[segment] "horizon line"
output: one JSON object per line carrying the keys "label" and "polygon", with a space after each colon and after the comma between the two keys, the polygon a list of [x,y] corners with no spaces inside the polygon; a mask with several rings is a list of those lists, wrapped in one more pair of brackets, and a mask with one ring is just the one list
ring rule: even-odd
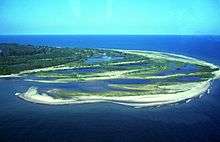
{"label": "horizon line", "polygon": [[220,34],[0,34],[0,36],[220,36]]}

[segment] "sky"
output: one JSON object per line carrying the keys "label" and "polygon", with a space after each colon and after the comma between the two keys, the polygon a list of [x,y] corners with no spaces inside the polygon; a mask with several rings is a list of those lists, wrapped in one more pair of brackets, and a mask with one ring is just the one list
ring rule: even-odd
{"label": "sky", "polygon": [[204,34],[207,35],[220,35],[220,0],[0,0],[0,34],[87,34],[123,34],[134,35],[139,34],[150,35],[155,34],[159,35],[163,34],[184,35]]}

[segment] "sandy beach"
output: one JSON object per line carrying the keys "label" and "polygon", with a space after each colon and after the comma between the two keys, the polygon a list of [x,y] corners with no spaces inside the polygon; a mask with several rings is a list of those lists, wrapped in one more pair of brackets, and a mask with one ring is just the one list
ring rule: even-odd
{"label": "sandy beach", "polygon": [[129,106],[138,107],[155,106],[174,103],[190,99],[194,97],[196,97],[207,91],[210,86],[210,82],[211,80],[203,82],[191,84],[192,89],[189,90],[184,92],[173,94],[167,94],[149,95],[147,94],[143,96],[132,96],[116,97],[112,97],[92,96],[78,96],[77,98],[67,99],[69,100],[59,99],[55,99],[50,96],[46,94],[39,94],[37,90],[37,88],[32,87],[28,89],[28,91],[24,93],[17,94],[19,97],[27,101],[29,101],[35,103],[53,105],[74,104],[86,103],[103,102],[110,102]]}
{"label": "sandy beach", "polygon": [[[24,93],[21,93],[17,94],[19,97],[27,101],[29,101],[35,103],[52,105],[71,104],[89,103],[100,102],[110,102],[118,104],[136,107],[157,106],[163,105],[166,104],[170,104],[178,102],[183,101],[189,102],[189,99],[199,96],[207,91],[209,88],[212,80],[216,79],[220,77],[220,71],[214,71],[215,77],[211,78],[207,81],[191,83],[190,88],[186,88],[185,84],[180,85],[185,91],[174,94],[165,94],[149,95],[146,91],[146,95],[138,96],[128,96],[110,97],[94,95],[90,96],[82,96],[72,97],[72,99],[55,99],[45,93],[41,94],[38,92],[37,88],[32,87],[28,89],[28,91]],[[160,59],[162,58],[167,60],[184,62],[187,63],[191,63],[199,65],[208,66],[212,68],[217,68],[219,67],[215,65],[210,63],[193,58],[180,55],[165,53],[156,52],[150,51],[138,51],[128,50],[124,51],[120,50],[120,51],[132,54],[136,54],[146,56],[150,58],[156,59]],[[68,69],[72,67],[60,67],[56,68],[52,67],[51,68],[43,69],[38,69],[31,71],[26,71],[21,73],[25,73],[36,72],[40,71],[45,70]],[[115,79],[116,78],[122,75],[118,72],[111,72]],[[148,78],[158,78],[158,79],[162,78],[171,77],[169,76],[153,76]],[[171,86],[171,89],[175,89],[175,86]],[[104,79],[109,79],[108,77],[104,77]],[[182,74],[178,74],[176,75],[180,75]]]}

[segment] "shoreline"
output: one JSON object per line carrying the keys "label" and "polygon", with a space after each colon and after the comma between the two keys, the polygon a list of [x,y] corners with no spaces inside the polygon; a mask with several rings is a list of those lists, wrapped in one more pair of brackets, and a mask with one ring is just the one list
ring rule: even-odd
{"label": "shoreline", "polygon": [[[166,56],[173,56],[178,57],[178,60],[177,59],[172,57],[168,57],[167,60],[171,60],[178,61],[181,60],[183,62],[187,62],[194,61],[193,64],[202,65],[208,66],[212,68],[220,68],[220,65],[216,65],[212,63],[210,63],[206,61],[183,55],[171,53],[162,52],[154,51],[135,50],[130,50],[114,49],[104,49],[107,50],[112,50],[127,53],[133,54],[137,54],[140,55],[140,53],[149,53],[158,54],[159,56],[159,57],[154,55],[149,57],[154,58],[164,58],[165,55]],[[23,74],[32,73],[34,73],[42,71],[49,71],[64,70],[71,69],[84,68],[89,67],[91,66],[77,66],[75,67],[65,66],[65,64],[61,64],[63,65],[54,66],[43,68],[36,69],[30,70],[25,70],[15,74],[4,75],[0,75],[0,78],[15,77],[19,77]],[[122,62],[122,64],[126,64],[126,62]],[[91,67],[96,67],[98,65],[94,66],[94,65]],[[164,56],[160,56],[159,54],[164,55]],[[217,74],[220,76],[220,73]],[[118,63],[114,63],[112,64],[116,64]],[[127,62],[130,63],[131,61]],[[134,62],[133,60],[132,62]]]}
{"label": "shoreline", "polygon": [[[93,95],[94,96],[78,96],[68,100],[60,99],[55,99],[52,97],[46,94],[39,94],[37,90],[37,88],[29,88],[27,92],[23,93],[17,94],[19,98],[31,102],[40,104],[55,105],[75,104],[90,103],[105,102],[109,102],[128,106],[137,107],[160,106],[160,105],[171,104],[186,100],[188,102],[189,99],[199,96],[207,91],[211,85],[211,81],[215,80],[220,78],[220,71],[218,70],[213,72],[215,76],[206,81],[201,82],[191,83],[193,84],[191,89],[183,92],[172,94],[165,94],[149,95],[149,94],[138,96],[127,96],[109,97]],[[141,55],[152,58],[157,59],[163,58],[164,59],[174,61],[172,60],[178,61],[195,64],[199,65],[208,66],[211,68],[219,68],[219,67],[211,63],[201,60],[181,55],[161,52],[148,51],[132,50],[116,50],[122,52]],[[64,69],[77,68],[75,67],[66,67],[61,65],[60,68],[51,67],[44,69],[37,69],[29,71],[25,71],[22,73],[26,72],[27,73],[40,71],[45,70],[49,71],[50,70],[60,70]],[[150,54],[145,54],[148,53]],[[171,57],[168,56],[170,55]]]}
{"label": "shoreline", "polygon": [[17,96],[22,99],[32,103],[50,105],[57,105],[78,104],[90,103],[105,102],[109,102],[117,104],[119,104],[127,106],[137,107],[142,108],[140,107],[159,106],[169,104],[178,103],[176,102],[186,101],[195,97],[197,97],[206,92],[209,88],[211,83],[211,78],[210,80],[199,83],[195,83],[192,89],[191,89],[187,91],[174,94],[164,94],[152,95],[134,96],[113,97],[92,96],[79,96],[68,100],[60,99],[55,99],[48,95],[44,93],[43,94],[39,94],[37,90],[37,88],[32,87],[28,89],[28,91],[22,94],[23,93],[16,93]]}

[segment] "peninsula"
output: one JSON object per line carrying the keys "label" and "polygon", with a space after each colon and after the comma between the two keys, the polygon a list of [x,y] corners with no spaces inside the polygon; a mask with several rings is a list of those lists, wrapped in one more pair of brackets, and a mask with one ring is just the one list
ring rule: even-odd
{"label": "peninsula", "polygon": [[219,67],[211,63],[193,58],[175,54],[151,51],[104,49],[61,48],[44,46],[23,45],[13,44],[0,44],[0,71],[1,77],[16,77],[32,85],[22,92],[15,93],[18,97],[24,100],[35,103],[53,105],[104,102],[110,102],[124,105],[137,107],[154,106],[158,106],[166,104],[171,104],[182,101],[187,101],[194,97],[202,95],[208,91],[212,81],[220,77]]}

